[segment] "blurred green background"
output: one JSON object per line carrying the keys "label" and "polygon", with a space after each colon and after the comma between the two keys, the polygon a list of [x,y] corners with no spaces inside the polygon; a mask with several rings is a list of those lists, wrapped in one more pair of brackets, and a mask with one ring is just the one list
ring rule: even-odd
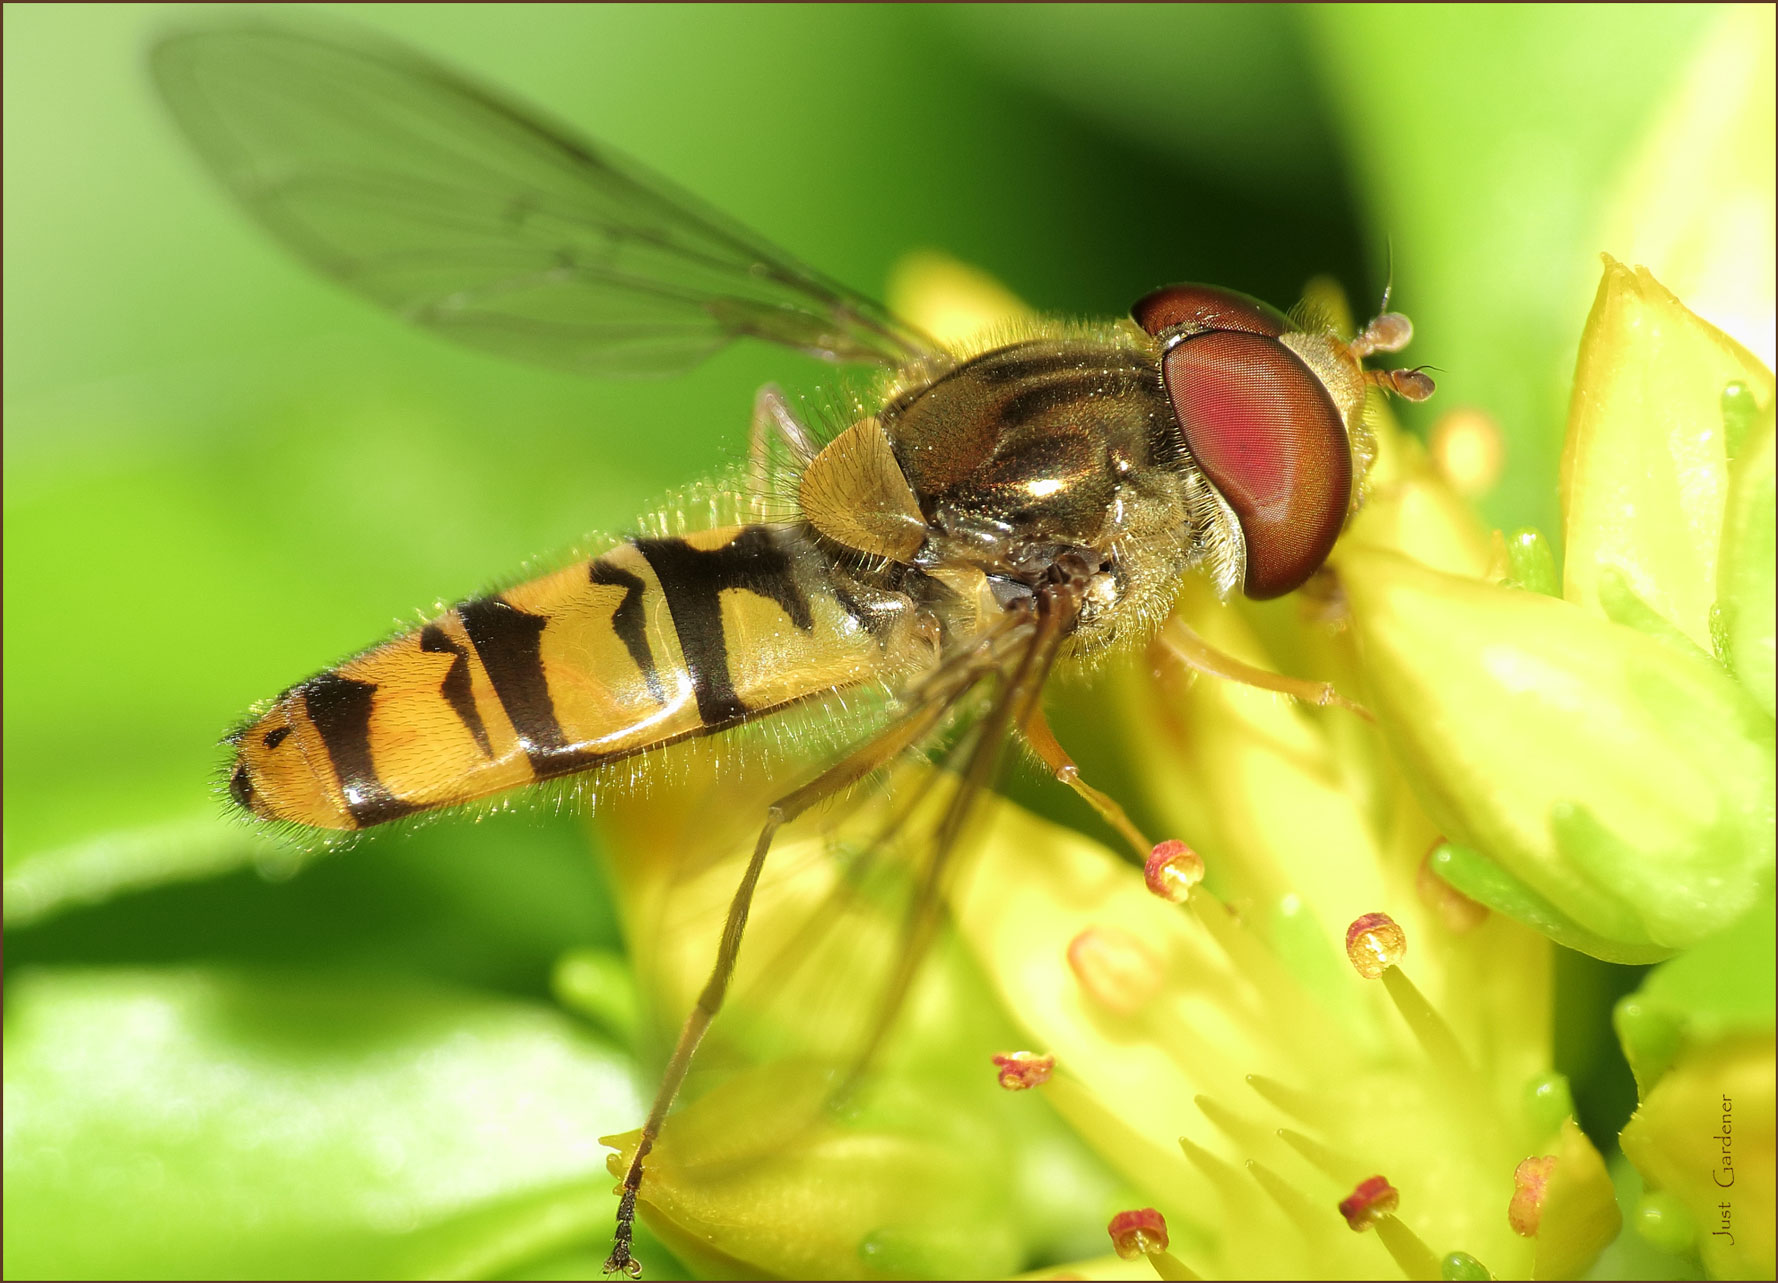
{"label": "blurred green background", "polygon": [[[5,817],[8,1118],[28,1104],[31,1131],[7,1135],[7,1274],[572,1270],[571,1199],[606,1186],[593,1136],[636,1121],[624,1039],[568,1021],[549,1003],[549,967],[567,947],[622,948],[598,864],[573,818],[531,814],[441,825],[295,870],[290,855],[218,817],[215,739],[247,707],[440,600],[461,597],[592,530],[621,530],[658,495],[741,456],[752,390],[767,378],[808,389],[827,375],[816,363],[765,348],[730,351],[679,381],[599,384],[497,361],[404,328],[309,274],[253,229],[183,149],[149,90],[143,53],[181,8],[8,6],[5,11]],[[904,252],[932,247],[984,268],[1042,311],[1106,317],[1168,280],[1215,280],[1288,306],[1309,276],[1334,273],[1363,310],[1380,296],[1392,245],[1396,302],[1418,326],[1411,358],[1440,366],[1440,394],[1411,423],[1462,405],[1492,413],[1507,437],[1507,473],[1483,507],[1491,523],[1558,529],[1554,478],[1574,357],[1614,192],[1718,12],[1706,7],[1546,8],[662,7],[368,6],[350,16],[500,86],[633,155],[837,278],[877,294]],[[457,1154],[435,1138],[453,1118],[481,1119],[517,1076],[529,1083],[500,1137]],[[1623,979],[1583,966],[1563,998],[1590,1039]],[[352,1124],[362,1103],[302,1121],[291,1116],[355,1085],[382,1103],[374,1137]],[[1602,1070],[1589,1124],[1609,1136],[1627,1111],[1620,1081]],[[206,1166],[206,1136],[256,1136],[258,1166]],[[405,1083],[401,1064],[456,1046],[447,1085]],[[374,1209],[365,1171],[402,1174]]]}

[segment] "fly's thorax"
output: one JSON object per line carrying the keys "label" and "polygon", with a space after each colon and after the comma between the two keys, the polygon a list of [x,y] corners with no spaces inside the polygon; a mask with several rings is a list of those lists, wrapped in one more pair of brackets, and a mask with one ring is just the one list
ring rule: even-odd
{"label": "fly's thorax", "polygon": [[1143,477],[1175,456],[1166,400],[1155,356],[1131,335],[1127,340],[1059,338],[1015,343],[986,352],[891,400],[878,415],[882,430],[933,537],[1027,548],[1047,546],[1108,549]]}
{"label": "fly's thorax", "polygon": [[1159,622],[1197,553],[1199,524],[1190,510],[1191,475],[1182,460],[1154,349],[1138,331],[1128,326],[1081,335],[1046,336],[999,346],[921,377],[906,379],[875,415],[853,424],[815,458],[801,480],[802,512],[816,530],[841,548],[908,567],[910,588],[951,639],[974,634],[1053,577],[1063,565],[1089,567],[1075,645],[1094,646]]}
{"label": "fly's thorax", "polygon": [[1148,631],[1165,616],[1183,574],[1211,550],[1232,546],[1215,525],[1233,519],[1183,455],[1161,377],[1158,349],[1134,327],[1079,336],[1046,337],[1008,344],[904,382],[875,415],[857,421],[829,443],[805,469],[799,485],[802,515],[826,542],[868,564],[905,566],[906,584],[948,640],[973,635],[1044,583],[1060,563],[1093,565],[1076,629],[1075,648],[1091,648]]}

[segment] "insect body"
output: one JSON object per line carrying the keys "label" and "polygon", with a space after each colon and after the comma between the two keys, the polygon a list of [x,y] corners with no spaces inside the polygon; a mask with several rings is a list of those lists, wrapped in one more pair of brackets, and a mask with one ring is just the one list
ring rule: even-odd
{"label": "insect body", "polygon": [[[1086,648],[1150,631],[1168,609],[1180,575],[1202,563],[1227,591],[1238,577],[1248,596],[1273,596],[1295,587],[1324,560],[1351,503],[1351,432],[1364,403],[1365,377],[1348,347],[1324,334],[1288,330],[1285,318],[1226,290],[1176,286],[1138,305],[1160,337],[1128,329],[1004,344],[912,382],[809,459],[799,479],[800,520],[630,541],[538,580],[474,601],[288,691],[239,736],[230,796],[259,816],[322,828],[356,829],[582,771],[860,684],[902,679],[932,667],[1014,605],[1031,607],[1065,561],[1079,580],[1067,644]],[[1213,306],[1219,325],[1236,313],[1252,330],[1196,328]]]}
{"label": "insect body", "polygon": [[229,796],[253,815],[316,829],[353,830],[579,773],[865,686],[892,693],[875,727],[828,767],[772,803],[721,941],[710,981],[682,1034],[626,1178],[611,1269],[633,1269],[628,1233],[651,1144],[733,971],[750,897],[779,826],[915,749],[960,716],[975,719],[924,875],[934,881],[1006,740],[1020,734],[1063,779],[1133,836],[1114,804],[1084,784],[1042,720],[1041,688],[1056,663],[1146,639],[1165,618],[1185,574],[1207,573],[1223,595],[1280,596],[1318,570],[1356,502],[1371,449],[1362,418],[1370,386],[1421,399],[1432,386],[1418,371],[1366,371],[1364,357],[1406,345],[1408,321],[1386,312],[1353,341],[1228,289],[1184,284],[1142,298],[1128,320],[1090,328],[1043,322],[989,345],[947,349],[652,178],[409,52],[279,27],[236,26],[173,37],[156,49],[155,70],[173,111],[202,154],[253,214],[309,261],[375,301],[462,341],[584,371],[681,369],[736,338],[756,337],[879,371],[852,414],[819,437],[772,388],[754,409],[754,478],[792,500],[781,512],[689,534],[629,538],[542,577],[469,602],[287,690],[234,736]]}

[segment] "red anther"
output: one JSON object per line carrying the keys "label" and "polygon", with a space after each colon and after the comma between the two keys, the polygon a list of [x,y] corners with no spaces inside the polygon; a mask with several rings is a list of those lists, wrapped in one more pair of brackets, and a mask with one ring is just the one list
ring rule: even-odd
{"label": "red anther", "polygon": [[998,1067],[998,1082],[1001,1087],[1010,1091],[1023,1091],[1047,1082],[1054,1070],[1054,1056],[1027,1051],[1018,1051],[993,1055],[992,1063]]}
{"label": "red anther", "polygon": [[1148,889],[1154,894],[1173,903],[1183,903],[1188,899],[1193,888],[1204,879],[1205,867],[1202,858],[1181,840],[1169,839],[1155,845],[1145,865],[1145,879]]}
{"label": "red anther", "polygon": [[1508,1209],[1508,1220],[1514,1232],[1524,1237],[1534,1237],[1538,1231],[1548,1183],[1555,1170],[1557,1160],[1556,1156],[1528,1157],[1517,1165],[1513,1176],[1515,1189]]}
{"label": "red anther", "polygon": [[1360,1232],[1369,1229],[1385,1216],[1393,1213],[1399,1207],[1399,1193],[1384,1176],[1377,1175],[1360,1182],[1351,1195],[1339,1203],[1338,1209],[1353,1231]]}
{"label": "red anther", "polygon": [[1107,1230],[1117,1255],[1124,1259],[1133,1259],[1166,1251],[1169,1242],[1164,1217],[1153,1207],[1117,1213],[1108,1224]]}
{"label": "red anther", "polygon": [[1349,961],[1362,977],[1368,979],[1378,979],[1390,968],[1398,964],[1406,951],[1405,933],[1394,920],[1384,913],[1368,913],[1351,922],[1346,935],[1346,949]]}

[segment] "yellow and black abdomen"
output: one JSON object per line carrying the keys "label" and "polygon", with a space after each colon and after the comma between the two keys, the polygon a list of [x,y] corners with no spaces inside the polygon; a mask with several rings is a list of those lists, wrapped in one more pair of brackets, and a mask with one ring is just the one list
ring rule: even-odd
{"label": "yellow and black abdomen", "polygon": [[466,604],[284,692],[266,713],[237,734],[228,790],[237,803],[260,817],[320,828],[358,830],[430,809],[467,803],[545,779],[576,773],[685,738],[722,729],[794,703],[881,676],[901,611],[861,608],[806,538],[792,529],[747,524],[669,538],[627,540],[595,558]]}

